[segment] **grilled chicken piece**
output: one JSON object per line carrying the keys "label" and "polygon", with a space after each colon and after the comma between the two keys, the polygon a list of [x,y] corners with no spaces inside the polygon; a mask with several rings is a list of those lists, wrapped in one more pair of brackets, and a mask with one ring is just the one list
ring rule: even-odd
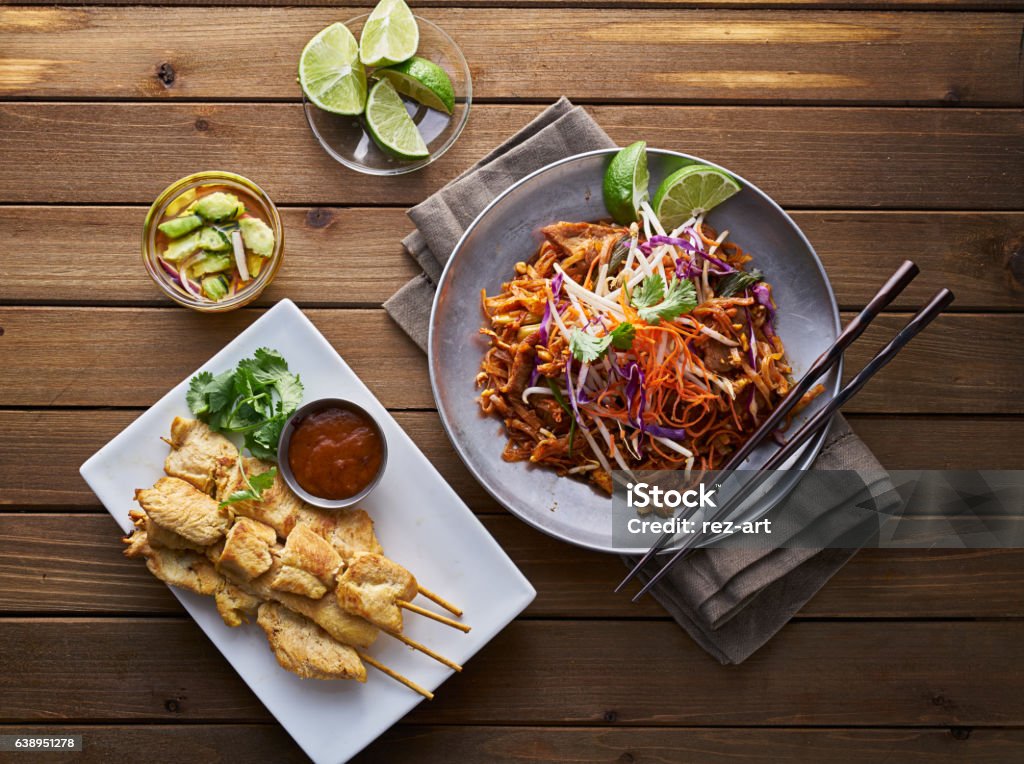
{"label": "grilled chicken piece", "polygon": [[204,552],[205,548],[172,531],[167,530],[158,525],[143,510],[130,510],[129,516],[137,528],[145,531],[149,542],[154,545],[170,549],[187,549],[198,552]]}
{"label": "grilled chicken piece", "polygon": [[326,680],[337,679],[353,679],[364,683],[366,679],[366,669],[353,647],[335,641],[320,627],[303,617],[278,604],[264,603],[259,608],[257,622],[266,633],[271,647],[280,665],[301,677]]}
{"label": "grilled chicken piece", "polygon": [[204,547],[214,543],[225,534],[230,523],[231,513],[227,508],[221,508],[216,501],[187,482],[175,477],[160,478],[152,489],[136,489],[135,498],[151,520],[164,529],[176,533],[194,544]]}
{"label": "grilled chicken piece", "polygon": [[392,632],[401,632],[403,627],[402,610],[397,604],[398,600],[410,601],[418,594],[418,584],[412,574],[396,563],[378,554],[365,554],[353,560],[338,581],[336,595],[340,607],[347,612],[356,614],[382,629]]}
{"label": "grilled chicken piece", "polygon": [[702,359],[705,365],[709,370],[718,374],[724,374],[739,368],[742,363],[742,357],[738,349],[712,339],[705,344],[702,351]]}
{"label": "grilled chicken piece", "polygon": [[[282,564],[275,554],[273,564],[267,572],[252,581],[246,581],[224,570],[226,578],[245,592],[264,600],[277,602],[313,621],[340,642],[362,648],[371,646],[380,632],[377,628],[360,617],[344,612],[334,597],[322,597],[318,600],[313,600],[306,597],[273,589],[271,584],[280,572]],[[207,556],[216,559],[218,553],[215,545],[207,551]]]}
{"label": "grilled chicken piece", "polygon": [[231,527],[226,536],[224,547],[216,562],[218,570],[227,571],[245,580],[250,580],[264,573],[271,567],[272,561],[271,548],[276,542],[276,532],[269,526],[246,517],[240,517]]}
{"label": "grilled chicken piece", "polygon": [[317,577],[300,568],[288,565],[281,565],[276,576],[271,583],[271,587],[278,591],[290,593],[308,598],[312,600],[318,600],[326,594],[327,588]]}
{"label": "grilled chicken piece", "polygon": [[364,553],[381,554],[383,550],[375,534],[373,521],[365,511],[360,509],[326,511],[303,503],[298,513],[297,524],[305,526],[324,539],[337,551],[343,561],[347,562]]}
{"label": "grilled chicken piece", "polygon": [[[250,500],[235,503],[230,505],[236,514],[251,518],[272,527],[280,538],[285,539],[294,527],[301,501],[288,487],[278,471],[272,486],[263,492],[259,501]],[[236,462],[230,471],[230,475],[218,489],[217,498],[221,501],[225,500],[230,494],[248,488]],[[247,476],[260,474],[272,468],[274,465],[252,458],[247,457],[241,460]]]}
{"label": "grilled chicken piece", "polygon": [[307,526],[297,525],[288,536],[281,554],[281,560],[286,565],[301,569],[314,576],[327,587],[334,587],[335,577],[344,562],[336,550],[323,538]]}
{"label": "grilled chicken piece", "polygon": [[217,609],[225,623],[231,627],[236,627],[249,620],[256,615],[258,608],[262,602],[258,597],[247,593],[230,582],[225,581],[223,586],[215,593],[215,601]]}
{"label": "grilled chicken piece", "polygon": [[137,529],[127,538],[123,540],[129,545],[124,551],[125,556],[133,558],[141,557],[145,558],[147,567],[154,576],[168,584],[204,595],[215,595],[225,582],[207,558],[200,554],[190,550],[180,550],[161,548],[150,543],[146,531]]}
{"label": "grilled chicken piece", "polygon": [[217,487],[217,476],[223,473],[223,465],[236,463],[238,456],[238,449],[226,437],[213,431],[204,423],[198,420],[177,417],[172,421],[170,445],[172,449],[166,459],[164,467],[166,473],[170,476],[179,478],[188,482],[204,493],[213,494]]}
{"label": "grilled chicken piece", "polygon": [[297,525],[289,535],[280,554],[282,565],[279,573],[272,583],[272,587],[278,590],[302,595],[312,599],[319,599],[331,588],[335,586],[335,577],[343,563],[341,557],[329,543],[307,526]]}

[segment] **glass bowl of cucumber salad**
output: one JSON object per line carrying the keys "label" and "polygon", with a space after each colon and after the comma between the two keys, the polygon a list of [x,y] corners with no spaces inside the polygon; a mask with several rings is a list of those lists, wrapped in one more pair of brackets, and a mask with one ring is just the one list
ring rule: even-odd
{"label": "glass bowl of cucumber salad", "polygon": [[175,302],[201,312],[226,312],[245,305],[256,299],[273,279],[283,260],[283,227],[275,205],[260,187],[245,177],[225,171],[207,171],[187,176],[167,187],[154,202],[145,218],[142,242],[142,257],[147,270],[158,287]]}

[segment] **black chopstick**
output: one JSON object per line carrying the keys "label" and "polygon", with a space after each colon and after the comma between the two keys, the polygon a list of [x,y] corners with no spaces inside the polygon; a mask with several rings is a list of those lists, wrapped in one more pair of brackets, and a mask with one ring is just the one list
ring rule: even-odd
{"label": "black chopstick", "polygon": [[[820,355],[768,418],[734,454],[720,470],[725,474],[737,469],[761,443],[764,439],[773,433],[784,418],[822,376],[838,362],[846,348],[862,334],[878,314],[894,300],[919,273],[919,268],[911,260],[905,260],[879,290],[865,308],[847,324],[830,347]],[[618,592],[640,571],[675,534],[667,531],[650,548],[614,590]]]}
{"label": "black chopstick", "polygon": [[[832,416],[854,396],[880,370],[886,365],[921,331],[937,317],[955,298],[949,289],[942,289],[908,321],[906,325],[820,410],[798,429],[788,440],[785,446],[779,449],[735,495],[721,505],[709,519],[709,522],[726,515],[746,499],[771,471],[780,467],[808,440],[830,424]],[[634,602],[648,591],[681,559],[688,553],[699,538],[699,533],[685,539],[671,559],[649,580],[633,598]]]}

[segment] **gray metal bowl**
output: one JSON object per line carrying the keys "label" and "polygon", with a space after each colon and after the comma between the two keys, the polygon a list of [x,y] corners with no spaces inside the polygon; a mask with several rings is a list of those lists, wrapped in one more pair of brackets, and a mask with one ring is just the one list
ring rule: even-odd
{"label": "gray metal bowl", "polygon": [[[470,225],[456,247],[444,271],[433,306],[429,340],[429,366],[432,387],[442,422],[455,448],[473,475],[500,503],[529,524],[557,538],[588,548],[613,553],[635,551],[611,545],[611,500],[584,483],[523,462],[506,463],[501,456],[506,440],[502,422],[480,412],[474,380],[489,343],[477,332],[483,324],[479,290],[495,293],[512,277],[514,262],[531,258],[541,244],[540,228],[557,221],[595,221],[609,218],[602,196],[603,173],[616,149],[574,155],[532,173],[502,193]],[[708,220],[718,231],[729,229],[730,239],[754,255],[753,265],[764,272],[779,308],[777,326],[797,378],[836,339],[840,326],[837,304],[821,262],[798,226],[772,199],[748,181],[736,175],[744,190],[709,213]],[[742,517],[757,518],[785,497],[820,451],[825,433],[811,440],[787,465],[792,472]],[[696,162],[718,166],[699,158],[666,150],[648,149],[652,197],[662,179],[679,167]],[[797,421],[814,412],[838,388],[839,368],[821,380],[827,391]],[[778,446],[768,442],[753,453],[743,468],[756,470]]]}
{"label": "gray metal bowl", "polygon": [[[310,402],[297,409],[287,420],[279,437],[278,452],[278,468],[283,478],[292,491],[304,501],[315,506],[327,509],[338,509],[352,506],[363,500],[378,484],[385,471],[388,454],[387,442],[383,431],[376,419],[362,407],[346,399],[334,398],[322,398]],[[292,471],[289,460],[289,448],[292,434],[305,417],[330,408],[343,408],[360,414],[375,427],[382,444],[381,464],[374,478],[362,491],[348,498],[333,500],[315,496],[304,489],[297,481]]]}

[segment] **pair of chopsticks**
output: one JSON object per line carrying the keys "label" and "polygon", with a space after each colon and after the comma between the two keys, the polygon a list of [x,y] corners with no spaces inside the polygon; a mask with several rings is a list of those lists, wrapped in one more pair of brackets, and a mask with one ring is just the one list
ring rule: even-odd
{"label": "pair of chopsticks", "polygon": [[[833,398],[787,439],[786,443],[757,470],[755,476],[706,520],[710,522],[725,517],[754,491],[769,472],[778,468],[797,452],[808,440],[828,426],[832,418],[875,374],[895,357],[906,344],[938,316],[954,299],[953,293],[945,288],[940,290],[907,323]],[[768,418],[733,455],[721,471],[724,475],[736,470],[765,439],[773,434],[784,418],[822,376],[838,363],[846,349],[859,338],[879,313],[893,301],[919,273],[918,267],[907,259],[894,273],[863,310],[848,323],[831,346],[817,359]],[[694,534],[684,539],[680,547],[662,568],[655,573],[633,598],[634,603],[663,578],[673,566],[687,555],[701,538],[701,534]],[[667,531],[644,555],[616,588],[616,593],[636,576],[675,534]]]}

